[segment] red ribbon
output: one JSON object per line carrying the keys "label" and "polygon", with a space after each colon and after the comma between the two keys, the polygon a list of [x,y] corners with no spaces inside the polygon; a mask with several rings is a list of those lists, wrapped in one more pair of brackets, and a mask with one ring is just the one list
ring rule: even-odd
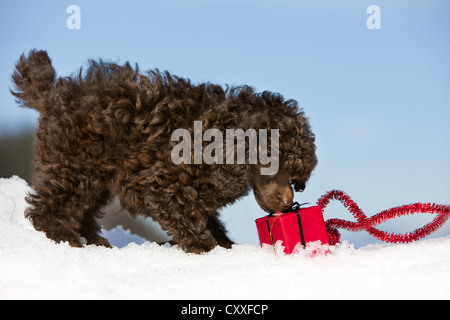
{"label": "red ribbon", "polygon": [[[385,242],[394,243],[406,243],[418,240],[434,232],[444,225],[444,224],[450,216],[450,206],[427,203],[417,203],[391,208],[383,211],[373,216],[368,218],[358,206],[345,192],[338,190],[331,190],[324,195],[317,201],[317,205],[323,210],[331,200],[339,200],[353,215],[357,219],[357,223],[340,219],[330,219],[325,222],[331,246],[340,242],[340,234],[337,228],[345,229],[351,231],[366,231],[376,238]],[[393,218],[416,213],[419,212],[438,214],[430,223],[409,233],[402,234],[390,233],[375,228],[373,227]]]}

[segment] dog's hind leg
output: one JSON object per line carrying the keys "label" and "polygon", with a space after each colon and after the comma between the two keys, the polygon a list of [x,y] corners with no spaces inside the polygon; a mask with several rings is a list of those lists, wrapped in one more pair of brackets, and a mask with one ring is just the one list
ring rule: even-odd
{"label": "dog's hind leg", "polygon": [[105,205],[107,192],[99,192],[99,185],[92,182],[89,176],[73,172],[64,171],[64,175],[58,170],[58,172],[46,173],[38,172],[34,187],[35,191],[27,197],[27,201],[31,206],[27,208],[25,215],[32,223],[36,230],[42,231],[51,239],[58,243],[67,241],[72,247],[82,247],[81,236],[85,237],[88,243],[105,245],[109,245],[106,240],[97,235],[99,228],[95,218],[99,208]]}
{"label": "dog's hind leg", "polygon": [[85,211],[81,224],[80,232],[81,236],[85,238],[88,244],[99,245],[109,247],[111,247],[107,239],[103,238],[99,234],[101,231],[101,227],[95,218],[100,218],[103,214],[101,210],[107,203],[110,198],[111,198],[108,192],[106,192],[99,197],[97,201],[93,207]]}
{"label": "dog's hind leg", "polygon": [[26,209],[25,215],[32,223],[36,230],[44,232],[47,237],[58,243],[67,241],[72,247],[82,247],[81,237],[79,230],[82,217],[80,210],[78,208],[70,212],[66,206],[70,201],[69,197],[62,194],[58,191],[49,183],[41,183],[37,186],[34,186],[35,192],[28,195],[27,201],[31,206]]}

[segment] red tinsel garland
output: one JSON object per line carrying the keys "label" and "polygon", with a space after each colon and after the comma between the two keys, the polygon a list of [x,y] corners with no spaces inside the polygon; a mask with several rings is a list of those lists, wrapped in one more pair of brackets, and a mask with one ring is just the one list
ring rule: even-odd
{"label": "red tinsel garland", "polygon": [[[400,242],[405,243],[414,241],[424,237],[434,232],[444,224],[450,216],[450,206],[427,203],[417,203],[391,208],[383,211],[373,216],[368,218],[358,206],[345,192],[337,190],[331,190],[324,195],[317,201],[317,205],[321,207],[322,212],[331,200],[339,200],[353,215],[357,219],[357,223],[340,219],[330,219],[325,222],[331,246],[340,241],[340,234],[337,228],[341,228],[351,231],[366,231],[370,234],[378,239],[386,242],[395,243]],[[390,233],[382,231],[373,227],[393,218],[416,213],[418,212],[435,213],[438,215],[430,223],[409,233],[401,234]]]}

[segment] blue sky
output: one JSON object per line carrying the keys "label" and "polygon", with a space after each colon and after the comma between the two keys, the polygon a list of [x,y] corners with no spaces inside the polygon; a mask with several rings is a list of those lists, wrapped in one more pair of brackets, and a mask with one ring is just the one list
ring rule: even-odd
{"label": "blue sky", "polygon": [[[209,81],[221,84],[250,84],[259,91],[270,90],[299,101],[310,121],[316,135],[319,164],[304,193],[295,195],[297,200],[315,202],[320,195],[333,188],[345,190],[369,216],[392,206],[421,201],[449,203],[450,193],[450,3],[446,1],[366,1],[362,0],[340,1],[236,0],[60,1],[0,1],[0,132],[17,131],[36,122],[37,114],[33,111],[18,108],[9,92],[11,72],[20,54],[34,48],[47,49],[59,76],[66,76],[75,71],[90,58],[102,58],[122,62],[139,63],[140,69],[159,68],[196,81]],[[240,242],[257,242],[253,220],[263,214],[251,196],[222,211],[223,218],[232,230],[230,235]],[[409,231],[432,218],[428,214],[416,219],[409,218],[385,227],[400,232]],[[73,3],[81,8],[81,30],[70,30],[66,27],[67,7]],[[370,30],[366,27],[367,7],[374,4],[381,8],[381,30]],[[337,205],[326,210],[325,217],[344,217],[350,219],[350,214]],[[375,242],[363,234],[344,234],[344,238],[356,243]],[[450,227],[446,225],[439,235],[450,234]]]}

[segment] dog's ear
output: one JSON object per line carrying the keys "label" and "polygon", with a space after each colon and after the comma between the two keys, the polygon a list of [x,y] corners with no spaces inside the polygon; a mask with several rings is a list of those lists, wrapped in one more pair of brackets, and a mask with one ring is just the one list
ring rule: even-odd
{"label": "dog's ear", "polygon": [[291,180],[291,182],[293,186],[295,191],[298,192],[303,192],[306,187],[306,183],[304,181],[298,180]]}
{"label": "dog's ear", "polygon": [[296,192],[302,192],[306,188],[306,184],[309,178],[317,163],[317,159],[314,152],[310,154],[306,155],[301,159],[297,158],[285,163],[289,164],[288,170],[290,174],[291,178],[291,182]]}
{"label": "dog's ear", "polygon": [[[294,130],[288,130],[284,136],[287,142],[280,145],[280,155],[281,153],[284,159],[280,162],[284,169],[290,173],[291,181],[295,191],[303,191],[310,176],[317,164],[317,157],[315,151],[315,137],[310,128],[307,119],[299,116],[293,126]],[[283,131],[279,136],[283,136]]]}
{"label": "dog's ear", "polygon": [[296,192],[301,192],[305,189],[306,185],[306,180],[309,178],[304,176],[303,164],[301,159],[293,159],[291,165],[290,163],[291,182]]}

